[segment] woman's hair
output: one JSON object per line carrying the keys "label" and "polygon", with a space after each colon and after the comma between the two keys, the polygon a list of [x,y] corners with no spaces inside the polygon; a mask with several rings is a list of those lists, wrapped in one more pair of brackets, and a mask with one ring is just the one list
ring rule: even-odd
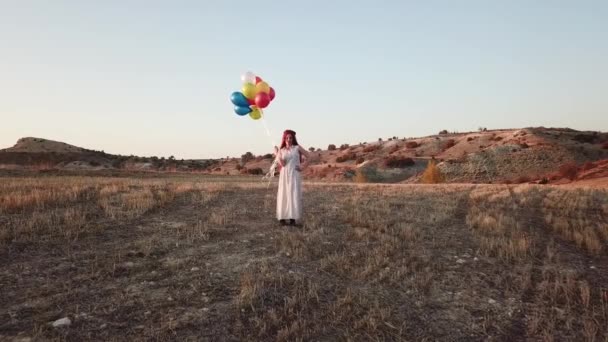
{"label": "woman's hair", "polygon": [[286,139],[288,135],[291,135],[293,139],[292,145],[297,146],[298,144],[296,137],[296,132],[288,129],[287,131],[286,129],[283,133],[282,139],[280,147],[281,149],[285,147],[286,147]]}

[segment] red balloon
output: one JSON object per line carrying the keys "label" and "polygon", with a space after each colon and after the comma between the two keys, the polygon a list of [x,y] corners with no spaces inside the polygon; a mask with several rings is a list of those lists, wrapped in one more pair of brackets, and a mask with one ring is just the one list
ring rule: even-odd
{"label": "red balloon", "polygon": [[269,97],[271,101],[275,98],[275,90],[271,87],[270,86],[269,93]]}
{"label": "red balloon", "polygon": [[251,105],[255,105],[255,99],[247,99],[247,100],[250,106]]}
{"label": "red balloon", "polygon": [[256,76],[255,79],[256,84],[257,84],[263,81],[259,76]]}
{"label": "red balloon", "polygon": [[257,107],[262,108],[266,108],[270,102],[270,98],[268,94],[264,93],[258,93],[255,98],[255,103]]}

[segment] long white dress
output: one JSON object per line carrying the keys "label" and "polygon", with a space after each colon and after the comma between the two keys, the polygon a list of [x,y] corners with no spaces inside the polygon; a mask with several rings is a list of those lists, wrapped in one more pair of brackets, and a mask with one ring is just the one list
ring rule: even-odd
{"label": "long white dress", "polygon": [[277,220],[288,220],[290,219],[300,220],[302,213],[302,192],[301,185],[302,181],[300,172],[295,169],[300,165],[300,157],[299,146],[293,146],[290,148],[282,148],[279,152],[277,157],[284,159],[285,166],[281,169],[278,183],[277,206]]}

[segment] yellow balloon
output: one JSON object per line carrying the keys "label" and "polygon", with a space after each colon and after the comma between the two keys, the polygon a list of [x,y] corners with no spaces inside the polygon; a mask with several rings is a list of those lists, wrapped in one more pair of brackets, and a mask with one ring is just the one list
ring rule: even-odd
{"label": "yellow balloon", "polygon": [[251,83],[245,83],[242,88],[242,92],[244,96],[248,99],[252,100],[255,98],[256,92],[256,87]]}
{"label": "yellow balloon", "polygon": [[269,93],[270,89],[269,84],[263,81],[255,85],[256,89],[256,94],[259,93]]}
{"label": "yellow balloon", "polygon": [[250,117],[254,120],[259,120],[262,116],[262,110],[259,108],[255,106],[251,106],[252,110],[249,114]]}

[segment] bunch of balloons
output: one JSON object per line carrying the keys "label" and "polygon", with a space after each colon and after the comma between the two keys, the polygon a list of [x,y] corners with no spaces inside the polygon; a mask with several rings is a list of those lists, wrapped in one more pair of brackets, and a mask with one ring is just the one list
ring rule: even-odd
{"label": "bunch of balloons", "polygon": [[234,110],[236,114],[243,116],[248,114],[253,120],[257,120],[261,118],[263,114],[262,109],[267,107],[275,97],[275,92],[273,88],[269,86],[267,82],[263,81],[260,77],[253,74],[253,73],[249,71],[244,74],[241,77],[243,84],[241,91],[236,91],[231,94],[231,102],[235,105]]}

